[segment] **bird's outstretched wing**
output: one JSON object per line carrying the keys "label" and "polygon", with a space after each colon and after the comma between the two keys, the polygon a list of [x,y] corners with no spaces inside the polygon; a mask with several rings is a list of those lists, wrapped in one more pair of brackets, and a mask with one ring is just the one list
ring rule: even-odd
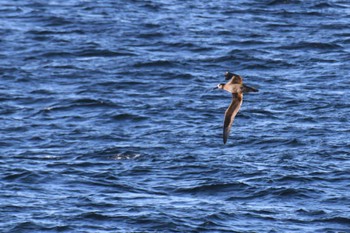
{"label": "bird's outstretched wing", "polygon": [[229,72],[225,72],[225,80],[229,80],[234,76],[236,76],[236,74]]}
{"label": "bird's outstretched wing", "polygon": [[225,145],[229,135],[234,119],[238,112],[243,101],[243,94],[239,93],[233,93],[232,96],[232,100],[230,105],[226,111],[225,114],[223,132],[223,141]]}
{"label": "bird's outstretched wing", "polygon": [[243,81],[241,76],[230,72],[226,72],[225,75],[225,80],[230,80],[229,82],[233,84],[242,84]]}

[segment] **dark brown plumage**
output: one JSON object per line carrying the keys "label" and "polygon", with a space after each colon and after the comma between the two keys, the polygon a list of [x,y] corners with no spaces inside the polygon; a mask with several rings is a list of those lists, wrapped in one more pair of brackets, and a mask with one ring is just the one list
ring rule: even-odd
{"label": "dark brown plumage", "polygon": [[238,112],[243,101],[243,94],[241,93],[232,93],[232,100],[230,105],[226,111],[225,112],[224,122],[223,133],[223,140],[224,144],[226,144],[234,119]]}
{"label": "dark brown plumage", "polygon": [[252,87],[246,86],[248,85],[243,84],[243,80],[241,76],[226,71],[225,75],[225,79],[230,81],[225,84],[219,84],[218,83],[217,88],[226,90],[227,91],[231,93],[232,93],[232,100],[230,105],[226,111],[225,112],[224,122],[223,133],[223,140],[224,144],[226,144],[234,119],[238,112],[243,101],[243,93],[252,92],[258,92],[258,90]]}

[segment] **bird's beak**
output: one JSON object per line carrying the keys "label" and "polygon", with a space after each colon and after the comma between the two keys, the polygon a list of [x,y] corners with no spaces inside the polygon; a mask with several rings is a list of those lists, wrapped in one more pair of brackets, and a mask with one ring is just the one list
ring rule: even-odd
{"label": "bird's beak", "polygon": [[222,89],[222,86],[226,85],[222,83],[221,83],[219,84],[215,87],[214,86],[213,90],[218,89]]}

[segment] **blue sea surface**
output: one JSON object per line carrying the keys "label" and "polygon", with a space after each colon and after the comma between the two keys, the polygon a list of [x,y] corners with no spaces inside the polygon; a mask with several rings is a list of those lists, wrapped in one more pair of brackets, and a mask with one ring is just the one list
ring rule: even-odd
{"label": "blue sea surface", "polygon": [[[138,0],[19,0],[0,0],[0,232],[12,233],[63,232],[276,232],[350,232],[350,2],[346,0],[238,0],[194,1]],[[226,70],[240,74],[247,85],[258,88],[260,92],[245,95],[241,109],[235,119],[227,144],[223,145],[222,136],[224,113],[231,101],[230,93],[211,89],[223,81]]]}

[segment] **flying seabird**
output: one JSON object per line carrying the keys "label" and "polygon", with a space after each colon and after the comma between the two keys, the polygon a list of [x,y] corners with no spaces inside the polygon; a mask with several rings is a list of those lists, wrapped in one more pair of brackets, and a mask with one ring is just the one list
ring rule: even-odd
{"label": "flying seabird", "polygon": [[223,132],[223,141],[225,145],[228,137],[235,117],[238,112],[243,101],[243,93],[252,92],[258,92],[258,90],[252,87],[249,87],[244,84],[243,85],[243,80],[241,76],[233,73],[227,72],[225,74],[225,79],[227,80],[231,80],[224,84],[218,84],[216,88],[214,89],[222,89],[232,93],[232,100],[230,105],[225,112]]}

